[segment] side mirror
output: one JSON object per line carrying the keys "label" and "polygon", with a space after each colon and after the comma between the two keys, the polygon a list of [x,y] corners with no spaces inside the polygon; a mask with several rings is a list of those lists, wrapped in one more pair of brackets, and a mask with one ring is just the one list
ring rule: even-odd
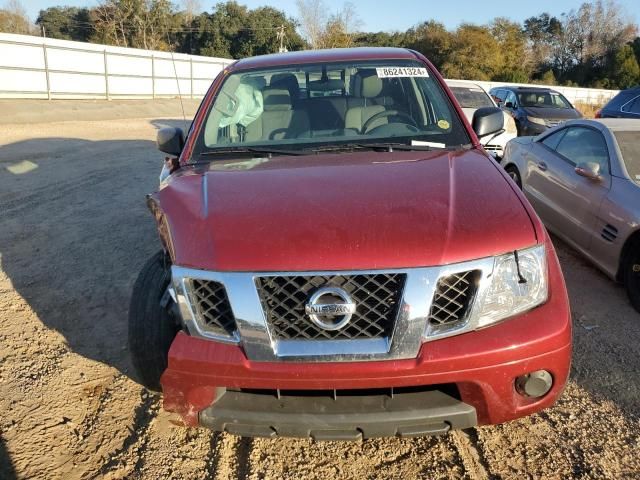
{"label": "side mirror", "polygon": [[472,127],[478,137],[480,138],[501,132],[504,128],[504,115],[501,109],[494,107],[484,107],[476,110],[474,113],[472,121]]}
{"label": "side mirror", "polygon": [[157,148],[162,152],[175,156],[179,156],[184,146],[185,141],[182,129],[174,127],[166,127],[160,129],[157,134]]}
{"label": "side mirror", "polygon": [[602,177],[600,174],[600,165],[595,162],[583,162],[578,164],[575,168],[575,173],[588,179],[594,181],[598,181],[602,179]]}
{"label": "side mirror", "polygon": [[511,102],[506,102],[505,105],[506,108],[512,109],[514,108],[514,104]]}

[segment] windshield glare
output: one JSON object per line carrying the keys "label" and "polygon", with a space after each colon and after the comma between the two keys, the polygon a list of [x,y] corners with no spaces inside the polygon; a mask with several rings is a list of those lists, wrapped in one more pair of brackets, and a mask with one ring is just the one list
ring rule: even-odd
{"label": "windshield glare", "polygon": [[629,175],[635,182],[640,183],[640,131],[615,131],[614,134],[623,157],[623,161],[625,165]]}
{"label": "windshield glare", "polygon": [[560,94],[556,92],[522,92],[518,94],[518,100],[521,106],[526,107],[559,108],[572,108],[569,102]]}
{"label": "windshield glare", "polygon": [[209,111],[195,153],[203,153],[231,147],[260,147],[296,149],[307,149],[343,143],[386,142],[427,145],[443,148],[468,144],[470,140],[451,103],[437,81],[424,65],[416,61],[377,61],[351,63],[328,63],[245,71],[231,74],[225,81]]}
{"label": "windshield glare", "polygon": [[471,108],[476,109],[484,107],[491,107],[495,106],[485,91],[478,87],[450,87],[454,95],[462,108]]}

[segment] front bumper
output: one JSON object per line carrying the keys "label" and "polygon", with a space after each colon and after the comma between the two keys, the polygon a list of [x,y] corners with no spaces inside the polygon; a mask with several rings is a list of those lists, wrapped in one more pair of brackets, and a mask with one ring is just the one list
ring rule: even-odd
{"label": "front bumper", "polygon": [[[425,433],[430,429],[440,432],[448,426],[463,428],[472,424],[497,424],[534,413],[553,404],[562,392],[569,373],[571,354],[571,317],[558,263],[554,260],[549,266],[550,292],[548,303],[540,307],[491,327],[423,344],[416,359],[377,361],[317,363],[293,361],[269,362],[249,361],[240,346],[215,342],[179,333],[171,346],[168,367],[162,377],[165,410],[180,414],[185,424],[192,426],[201,425],[246,435],[297,434],[321,437],[337,430],[347,437],[355,431],[390,432],[401,435],[404,428]],[[334,421],[340,413],[339,408],[327,412],[331,417],[315,415],[313,411],[299,411],[287,421],[266,421],[272,408],[254,410],[252,415],[237,401],[229,403],[231,390],[250,389],[307,391],[312,390],[343,390],[432,386],[436,390],[453,384],[458,394],[454,398],[457,406],[443,415],[437,416],[438,404],[426,399],[421,414],[423,421],[411,416],[410,423],[389,404],[384,416],[379,410],[373,410],[380,421],[377,425],[363,423],[349,410],[341,412],[351,418],[342,423]],[[517,377],[536,370],[547,370],[553,376],[553,385],[547,394],[539,398],[530,398],[517,393],[514,383]],[[476,420],[468,415],[459,421],[458,411],[467,411],[467,406],[475,410]],[[388,413],[396,417],[384,425],[384,417]],[[360,410],[365,414],[368,408],[364,402]],[[309,399],[307,404],[311,410],[313,401]]]}
{"label": "front bumper", "polygon": [[[178,333],[169,351],[168,367],[161,377],[165,409],[179,414],[187,426],[203,425],[218,430],[250,436],[298,436],[322,439],[347,439],[397,435],[402,436],[443,433],[449,429],[504,422],[534,413],[552,405],[562,392],[570,371],[571,353],[571,318],[566,290],[557,257],[549,255],[549,297],[544,305],[487,328],[423,343],[416,358],[374,361],[307,362],[298,360],[250,361],[245,354],[242,345],[222,343]],[[514,385],[518,376],[545,369],[554,379],[550,390],[542,397],[532,398],[520,394]],[[394,395],[370,393],[372,389],[394,389],[419,396],[402,396],[396,402]],[[333,400],[312,395],[319,391],[333,392]],[[286,390],[289,397],[279,395]],[[366,390],[365,395],[353,395]]]}
{"label": "front bumper", "polygon": [[348,394],[333,397],[312,395],[308,396],[272,395],[248,392],[226,392],[211,406],[200,412],[200,424],[215,430],[245,436],[273,437],[278,436],[305,438],[317,440],[359,440],[369,438],[398,436],[405,437],[442,434],[452,429],[468,428],[476,425],[476,412],[474,408],[437,389],[418,391],[400,389],[390,395],[385,392],[370,392],[366,395]]}

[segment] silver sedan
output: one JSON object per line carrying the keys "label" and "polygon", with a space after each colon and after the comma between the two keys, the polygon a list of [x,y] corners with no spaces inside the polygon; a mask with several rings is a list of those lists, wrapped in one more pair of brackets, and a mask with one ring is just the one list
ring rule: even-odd
{"label": "silver sedan", "polygon": [[625,284],[633,306],[640,312],[640,120],[620,119],[581,120],[566,122],[536,137],[520,137],[508,142],[501,164],[524,193],[548,229],[578,250],[609,276]]}

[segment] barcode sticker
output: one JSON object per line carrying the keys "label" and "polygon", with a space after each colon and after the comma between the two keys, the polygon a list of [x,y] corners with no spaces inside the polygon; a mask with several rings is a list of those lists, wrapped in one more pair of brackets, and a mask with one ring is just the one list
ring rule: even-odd
{"label": "barcode sticker", "polygon": [[426,68],[416,67],[376,67],[377,76],[380,78],[413,77],[429,77],[428,72]]}

